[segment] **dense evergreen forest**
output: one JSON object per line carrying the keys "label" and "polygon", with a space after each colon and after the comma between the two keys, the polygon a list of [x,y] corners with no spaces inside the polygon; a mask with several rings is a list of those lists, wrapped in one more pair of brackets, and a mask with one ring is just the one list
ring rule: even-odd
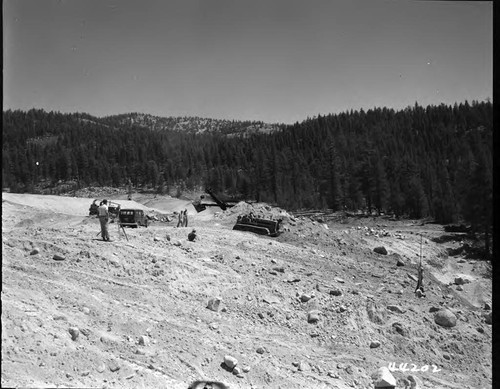
{"label": "dense evergreen forest", "polygon": [[[94,186],[124,186],[129,178],[135,187],[153,187],[162,192],[175,186],[186,189],[209,186],[216,192],[242,196],[275,204],[290,210],[313,208],[387,213],[414,218],[430,217],[441,223],[464,222],[479,230],[489,230],[492,223],[493,103],[472,101],[458,104],[422,107],[416,104],[403,110],[380,108],[314,117],[292,125],[275,126],[268,133],[245,132],[243,128],[263,126],[260,122],[220,122],[196,118],[196,122],[223,127],[224,131],[178,131],[179,127],[158,126],[158,123],[185,123],[190,120],[155,119],[153,129],[150,116],[135,114],[98,118],[85,114],[64,114],[39,110],[3,112],[2,186],[14,192],[35,192],[40,182],[74,181],[79,187]],[[231,135],[231,125],[236,129]]]}

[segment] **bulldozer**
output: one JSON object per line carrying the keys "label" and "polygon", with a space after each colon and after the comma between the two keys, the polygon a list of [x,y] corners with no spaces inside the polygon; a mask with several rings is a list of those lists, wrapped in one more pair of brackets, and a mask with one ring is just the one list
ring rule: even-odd
{"label": "bulldozer", "polygon": [[280,227],[282,219],[274,220],[259,218],[254,217],[252,213],[249,214],[240,216],[239,215],[236,223],[233,228],[233,230],[247,231],[259,234],[260,235],[266,235],[271,237],[275,237],[279,236],[281,232]]}

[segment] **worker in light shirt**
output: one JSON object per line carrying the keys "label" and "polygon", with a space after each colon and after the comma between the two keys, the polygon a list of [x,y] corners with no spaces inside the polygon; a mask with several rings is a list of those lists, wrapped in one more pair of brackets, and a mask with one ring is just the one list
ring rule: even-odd
{"label": "worker in light shirt", "polygon": [[100,221],[101,229],[101,234],[104,241],[109,241],[108,225],[109,215],[107,203],[107,199],[104,199],[98,209],[98,216]]}

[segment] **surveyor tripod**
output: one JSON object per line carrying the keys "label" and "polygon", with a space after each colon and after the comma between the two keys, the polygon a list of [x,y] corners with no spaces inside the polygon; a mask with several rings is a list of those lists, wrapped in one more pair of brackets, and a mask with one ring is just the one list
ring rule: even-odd
{"label": "surveyor tripod", "polygon": [[[118,233],[120,233],[120,228],[122,229],[125,236],[128,242],[128,237],[123,226],[119,220],[118,219],[118,224],[117,222],[118,228]],[[98,236],[103,233],[100,231],[95,235]]]}

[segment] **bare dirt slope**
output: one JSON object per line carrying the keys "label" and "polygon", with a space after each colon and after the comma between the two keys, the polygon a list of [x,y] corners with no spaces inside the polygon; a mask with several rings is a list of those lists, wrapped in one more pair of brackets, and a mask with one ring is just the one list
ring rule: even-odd
{"label": "bare dirt slope", "polygon": [[[485,323],[484,304],[491,302],[491,283],[485,263],[447,256],[446,248],[460,243],[453,240],[435,243],[443,233],[443,226],[365,218],[324,222],[292,217],[285,212],[259,203],[251,209],[260,216],[283,218],[284,233],[275,239],[231,229],[237,217],[252,207],[243,203],[224,212],[211,208],[197,215],[187,201],[145,195],[128,205],[168,214],[188,208],[190,227],[176,228],[176,222],[153,222],[149,228],[126,229],[127,239],[114,223],[110,225],[111,242],[99,241],[99,222],[87,214],[92,198],[2,194],[2,386],[122,388],[186,388],[195,380],[217,380],[233,388],[373,388],[371,374],[383,365],[406,363],[419,371],[393,371],[400,389],[405,387],[409,373],[418,379],[422,388],[491,388],[491,326]],[[421,237],[427,297],[418,299],[414,293]],[[431,308],[447,307],[457,316],[457,325],[449,329],[436,324]],[[242,370],[239,378],[223,365],[226,354],[236,358]],[[452,284],[459,275],[472,281],[459,286]],[[187,241],[187,234],[195,227],[198,237],[194,242]],[[208,300],[220,298],[220,306],[207,309]],[[375,254],[374,247],[385,246],[388,255]],[[125,204],[125,196],[109,199]],[[405,266],[395,266],[399,258]],[[429,364],[428,372],[419,370]]]}

